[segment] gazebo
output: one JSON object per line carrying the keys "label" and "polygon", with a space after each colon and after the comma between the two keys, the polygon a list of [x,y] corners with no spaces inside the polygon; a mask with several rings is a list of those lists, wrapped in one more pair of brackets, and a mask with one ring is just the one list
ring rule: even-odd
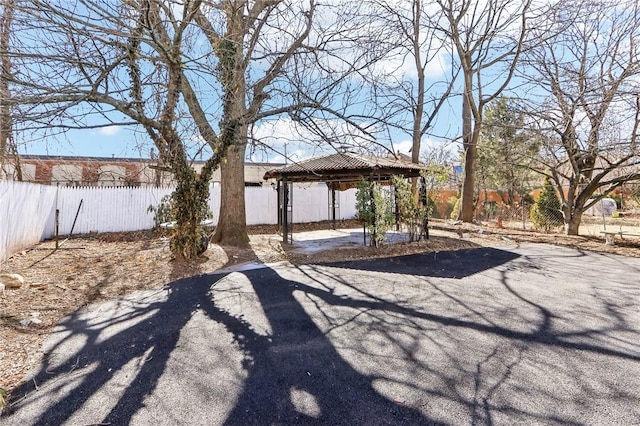
{"label": "gazebo", "polygon": [[393,175],[401,175],[408,178],[420,176],[420,172],[426,169],[425,165],[416,164],[402,158],[390,157],[378,157],[348,152],[344,152],[321,157],[313,158],[268,171],[264,174],[264,179],[276,179],[279,200],[278,205],[278,215],[279,223],[282,227],[283,241],[289,243],[290,227],[290,218],[293,208],[293,204],[290,196],[291,186],[295,183],[325,182],[330,192],[329,206],[331,214],[331,219],[335,227],[337,205],[335,191],[345,190],[356,186],[361,180],[378,181],[389,181]]}

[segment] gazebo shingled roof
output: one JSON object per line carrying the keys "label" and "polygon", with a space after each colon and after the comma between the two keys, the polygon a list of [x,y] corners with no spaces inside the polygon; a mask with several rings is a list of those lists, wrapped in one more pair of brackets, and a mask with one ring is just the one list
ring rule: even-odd
{"label": "gazebo shingled roof", "polygon": [[310,159],[268,171],[264,174],[264,179],[274,178],[278,180],[284,179],[290,182],[313,182],[354,181],[372,176],[377,179],[388,180],[393,175],[402,175],[406,177],[418,177],[421,170],[425,169],[425,166],[404,160],[391,157],[377,157],[353,153],[337,153],[331,155]]}

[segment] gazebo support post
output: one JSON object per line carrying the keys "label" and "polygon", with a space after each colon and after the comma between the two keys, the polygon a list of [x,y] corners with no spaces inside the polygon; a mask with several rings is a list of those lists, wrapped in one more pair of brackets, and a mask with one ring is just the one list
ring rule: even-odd
{"label": "gazebo support post", "polygon": [[331,198],[332,228],[334,231],[336,228],[336,199],[335,186],[332,182],[331,189]]}
{"label": "gazebo support post", "polygon": [[429,240],[429,199],[427,195],[426,186],[426,181],[424,177],[421,177],[420,180],[421,184],[420,195],[420,200],[425,209],[425,217],[423,223],[423,232],[425,239]]}
{"label": "gazebo support post", "polygon": [[279,229],[281,230],[282,224],[283,213],[282,212],[282,197],[281,188],[282,188],[280,179],[278,179],[276,188],[278,204],[277,202],[277,224]]}
{"label": "gazebo support post", "polygon": [[289,219],[288,215],[289,193],[289,186],[285,177],[282,180],[282,221],[282,227],[283,243],[289,243]]}
{"label": "gazebo support post", "polygon": [[[372,235],[377,235],[377,217],[376,206],[374,201],[373,180],[374,179],[370,178],[369,193],[370,199],[372,200],[371,203],[373,220],[372,227],[372,231],[373,229]],[[373,242],[370,237],[370,243],[372,242],[373,246],[377,247],[377,240],[374,241]]]}

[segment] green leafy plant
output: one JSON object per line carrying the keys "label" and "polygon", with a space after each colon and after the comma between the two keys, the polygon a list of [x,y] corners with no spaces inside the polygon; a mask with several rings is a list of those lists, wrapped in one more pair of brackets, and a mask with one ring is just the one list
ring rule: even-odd
{"label": "green leafy plant", "polygon": [[616,202],[617,209],[620,210],[622,209],[622,197],[620,193],[609,193],[608,195],[607,193],[607,198],[611,198],[612,199]]}
{"label": "green leafy plant", "polygon": [[412,193],[411,184],[401,176],[393,176],[391,182],[395,189],[396,205],[398,210],[400,223],[407,227],[409,235],[410,241],[414,241],[426,234],[426,228],[428,224],[428,215],[429,211],[427,206],[424,206],[416,200]]}
{"label": "green leafy plant", "polygon": [[375,247],[379,247],[384,240],[386,232],[390,230],[393,223],[393,215],[391,209],[391,205],[380,184],[376,182],[369,182],[362,180],[359,185],[356,194],[356,209],[358,214],[358,218],[363,221],[370,236],[371,242]]}
{"label": "green leafy plant", "polygon": [[[175,199],[176,194],[175,192],[169,195],[165,195],[161,200],[159,205],[155,206],[151,205],[147,208],[147,213],[154,213],[154,224],[156,230],[160,230],[160,224],[171,222],[176,222],[178,214],[177,203]],[[201,226],[194,240],[189,242],[189,246],[194,248],[197,254],[202,254],[208,247],[210,236]],[[203,203],[203,210],[198,216],[208,219],[212,218],[213,214],[206,203]],[[175,245],[175,228],[170,228],[169,231],[172,235],[172,239],[171,243]],[[184,258],[189,258],[185,254]]]}
{"label": "green leafy plant", "polygon": [[461,205],[460,206],[461,200],[459,197],[455,199],[452,210],[450,214],[450,219],[455,220],[457,219],[460,211]]}
{"label": "green leafy plant", "polygon": [[171,195],[166,195],[161,198],[160,202],[157,206],[149,205],[146,212],[154,214],[154,225],[156,229],[159,229],[162,223],[171,222],[176,220],[176,216],[175,203],[172,196],[174,194],[169,194]]}
{"label": "green leafy plant", "polygon": [[564,225],[564,218],[561,209],[561,204],[554,187],[549,177],[546,176],[541,193],[533,206],[530,213],[530,217],[534,225],[538,229],[542,229],[548,232],[552,229]]}
{"label": "green leafy plant", "polygon": [[438,205],[435,200],[431,197],[427,197],[426,204],[427,202],[427,210],[430,217],[436,218],[440,219],[443,218],[442,213],[438,210]]}

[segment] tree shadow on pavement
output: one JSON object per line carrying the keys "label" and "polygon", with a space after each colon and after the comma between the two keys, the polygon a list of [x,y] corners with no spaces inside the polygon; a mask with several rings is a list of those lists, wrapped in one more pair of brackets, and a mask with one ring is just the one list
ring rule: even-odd
{"label": "tree shadow on pavement", "polygon": [[[37,374],[13,392],[16,409],[29,410],[29,405],[40,405],[41,412],[31,424],[46,425],[59,425],[69,420],[92,396],[97,395],[130,361],[137,360],[139,367],[135,378],[116,399],[113,409],[105,418],[93,418],[92,423],[128,424],[132,417],[143,404],[145,396],[154,391],[158,379],[163,373],[170,355],[176,346],[182,328],[188,321],[195,307],[208,287],[201,279],[195,277],[172,283],[168,288],[152,292],[146,292],[150,297],[131,301],[123,299],[106,308],[102,314],[97,314],[92,310],[106,305],[92,305],[75,313],[61,322],[54,333],[56,341],[45,349],[44,358]],[[111,405],[113,401],[105,400],[104,405]],[[8,414],[15,410],[12,406]]]}
{"label": "tree shadow on pavement", "polygon": [[[437,424],[425,417],[417,410],[386,398],[373,388],[373,378],[359,372],[342,358],[332,343],[314,321],[295,297],[294,292],[307,291],[307,286],[298,282],[285,279],[270,267],[242,273],[249,279],[271,327],[271,334],[267,337],[255,333],[249,324],[236,321],[230,321],[213,308],[206,313],[213,319],[224,322],[235,336],[243,336],[238,341],[245,354],[252,362],[248,369],[248,377],[244,385],[244,389],[226,422],[230,425],[243,424],[297,424],[301,423],[342,424]],[[300,396],[298,402],[293,398],[296,394]]]}
{"label": "tree shadow on pavement", "polygon": [[229,352],[241,349],[247,377],[234,407],[223,422],[227,424],[292,424],[296,423],[349,424],[437,424],[414,409],[384,397],[374,390],[371,378],[359,373],[343,359],[292,294],[301,284],[283,279],[272,268],[241,272],[250,282],[273,331],[268,335],[257,333],[251,323],[218,307],[212,299],[212,287],[228,274],[206,275],[176,281],[164,288],[130,300],[124,299],[82,309],[59,324],[55,342],[48,347],[38,373],[13,392],[11,406],[4,414],[11,421],[22,424],[57,425],[66,423],[131,424],[138,412],[146,406],[148,395],[164,391],[158,385],[179,342],[182,332],[196,312],[201,312],[230,332],[237,346],[228,348]]}
{"label": "tree shadow on pavement", "polygon": [[325,263],[321,265],[341,268],[393,273],[444,278],[462,278],[473,275],[482,271],[493,268],[518,258],[518,254],[508,251],[487,247],[466,249],[437,252],[419,253],[387,258],[378,258],[356,261],[332,262]]}
{"label": "tree shadow on pavement", "polygon": [[[187,416],[204,413],[197,421],[208,424],[330,424],[334,425],[405,424],[436,424],[444,418],[492,424],[495,415],[516,413],[522,421],[572,421],[515,409],[510,403],[493,404],[495,397],[527,354],[529,345],[592,354],[630,362],[640,362],[640,357],[630,352],[567,339],[548,324],[539,329],[518,329],[503,319],[514,311],[458,315],[443,312],[439,305],[405,303],[384,294],[362,291],[346,278],[316,272],[321,269],[390,272],[415,276],[426,287],[431,277],[460,278],[517,259],[517,254],[485,248],[445,253],[404,256],[393,258],[307,266],[307,276],[297,268],[256,265],[255,269],[198,276],[175,281],[164,288],[89,307],[62,321],[36,375],[13,393],[12,405],[6,414],[9,424],[59,425],[65,423],[75,424],[190,423]],[[184,375],[169,371],[185,360],[175,361],[178,353],[197,346],[185,339],[185,333],[196,325],[195,334],[210,345],[186,354],[194,370]],[[515,302],[524,303],[539,317],[539,310],[549,318],[554,314],[504,286]],[[225,360],[241,359],[228,382],[219,378]],[[432,399],[442,404],[434,409],[422,408]],[[391,396],[405,394],[419,395],[410,401]],[[460,385],[467,380],[475,381],[474,390]],[[223,297],[232,294],[240,301],[234,304]],[[166,383],[168,375],[183,383]],[[504,273],[495,290],[507,282]],[[459,412],[455,416],[446,412],[454,406]],[[342,334],[331,334],[339,327]]]}

